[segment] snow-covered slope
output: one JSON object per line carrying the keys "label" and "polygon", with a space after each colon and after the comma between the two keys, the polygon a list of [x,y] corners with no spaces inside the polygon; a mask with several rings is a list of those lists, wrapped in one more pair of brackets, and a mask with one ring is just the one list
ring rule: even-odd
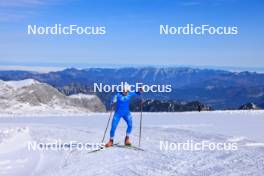
{"label": "snow-covered slope", "polygon": [[[116,147],[93,153],[89,153],[84,150],[67,150],[56,151],[50,150],[42,151],[40,150],[36,151],[28,150],[25,144],[29,141],[35,141],[45,143],[60,140],[67,143],[71,141],[76,141],[82,143],[100,142],[109,114],[93,114],[89,118],[77,117],[40,118],[26,117],[21,122],[21,118],[0,118],[0,176],[27,176],[31,175],[46,176],[114,176],[118,175],[123,176],[235,176],[263,176],[264,170],[264,147],[263,143],[264,139],[263,130],[264,118],[264,111],[227,111],[225,112],[159,113],[151,113],[143,114],[143,122],[142,141],[141,146],[145,151],[138,151],[130,149]],[[188,140],[192,140],[196,142],[200,142],[204,140],[215,143],[222,143],[233,142],[237,143],[238,150],[232,151],[209,150],[199,151],[168,151],[160,150],[160,141],[167,141],[171,143],[183,142]],[[137,145],[139,128],[138,127],[140,114],[133,114],[134,128],[131,138],[134,145]],[[123,143],[126,125],[122,121],[116,132],[115,143]]]}
{"label": "snow-covered slope", "polygon": [[104,112],[106,111],[105,107],[101,101],[96,95],[80,94],[73,94],[75,95],[70,95],[71,100],[74,104],[78,104],[80,107],[87,108],[94,112]]}
{"label": "snow-covered slope", "polygon": [[0,114],[20,114],[24,115],[43,114],[75,114],[97,111],[103,111],[105,110],[104,106],[97,96],[84,96],[83,95],[81,99],[80,96],[72,97],[68,97],[64,95],[54,88],[47,84],[38,82],[38,81],[30,79],[25,80],[17,81],[4,81],[0,80]]}

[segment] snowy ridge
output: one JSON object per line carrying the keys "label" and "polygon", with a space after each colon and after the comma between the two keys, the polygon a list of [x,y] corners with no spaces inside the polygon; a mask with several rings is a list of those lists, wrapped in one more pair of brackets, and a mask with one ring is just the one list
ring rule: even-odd
{"label": "snowy ridge", "polygon": [[12,81],[4,81],[0,80],[1,84],[5,84],[15,89],[17,89],[33,85],[34,84],[39,84],[41,83],[33,79],[24,79],[26,80]]}
{"label": "snowy ridge", "polygon": [[95,111],[100,112],[105,111],[104,106],[98,97],[94,95],[76,95],[69,97],[65,96],[56,89],[47,84],[38,82],[38,81],[31,79],[25,79],[27,80],[15,81],[4,81],[0,80],[0,112],[1,116],[6,115],[28,115],[32,115],[67,114],[84,114],[88,112],[93,112]]}

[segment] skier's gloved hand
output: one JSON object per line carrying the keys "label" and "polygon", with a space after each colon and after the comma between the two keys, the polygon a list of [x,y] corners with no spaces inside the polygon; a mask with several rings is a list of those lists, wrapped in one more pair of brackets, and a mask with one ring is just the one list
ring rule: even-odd
{"label": "skier's gloved hand", "polygon": [[110,107],[112,107],[116,104],[117,100],[117,95],[116,95],[111,99],[110,103]]}
{"label": "skier's gloved hand", "polygon": [[115,101],[114,103],[111,103],[110,106],[112,108],[116,105]]}
{"label": "skier's gloved hand", "polygon": [[141,86],[137,91],[136,93],[135,91],[136,94],[140,96],[143,91],[143,88]]}

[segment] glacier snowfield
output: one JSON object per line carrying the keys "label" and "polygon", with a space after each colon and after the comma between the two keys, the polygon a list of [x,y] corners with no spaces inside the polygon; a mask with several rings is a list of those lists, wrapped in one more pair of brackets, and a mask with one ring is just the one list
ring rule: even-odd
{"label": "glacier snowfield", "polygon": [[[211,112],[157,113],[143,113],[142,148],[146,151],[140,151],[116,147],[93,153],[89,153],[85,150],[57,151],[48,150],[44,151],[35,151],[26,149],[28,141],[35,141],[44,143],[53,141],[60,140],[66,143],[70,141],[76,141],[84,143],[100,142],[109,114],[107,113],[92,113],[80,116],[40,116],[34,115],[25,117],[23,116],[0,116],[0,175],[3,176],[75,176],[98,176],[102,175],[115,176],[149,176],[233,176],[264,176],[264,111],[216,111]],[[188,141],[186,140],[200,141],[204,140],[212,142],[236,142],[238,146],[238,150],[234,151],[168,151],[160,150],[160,141],[168,141],[174,143]],[[134,129],[131,137],[133,144],[138,145],[139,121],[139,114],[134,112],[133,116]],[[125,123],[121,120],[116,135],[115,143],[123,143],[126,127]]]}

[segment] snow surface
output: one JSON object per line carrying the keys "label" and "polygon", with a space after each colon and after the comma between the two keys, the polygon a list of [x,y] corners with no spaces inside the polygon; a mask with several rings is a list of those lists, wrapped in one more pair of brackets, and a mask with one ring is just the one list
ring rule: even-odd
{"label": "snow surface", "polygon": [[[27,149],[26,144],[29,141],[47,142],[51,141],[60,140],[64,142],[75,141],[84,142],[98,142],[101,140],[103,133],[109,114],[107,113],[92,113],[86,116],[72,117],[4,117],[0,118],[0,176],[28,176],[32,175],[45,176],[96,176],[105,175],[112,176],[117,175],[132,176],[136,175],[143,176],[178,176],[210,176],[239,176],[243,175],[254,176],[263,176],[264,172],[264,111],[219,111],[217,112],[212,112],[162,113],[143,113],[142,148],[146,151],[139,151],[122,148],[112,148],[94,153],[89,153],[85,151],[74,150],[68,151],[33,151]],[[159,147],[160,140],[165,140],[171,142],[182,142],[188,140],[199,141],[206,140],[212,142],[236,142],[238,145],[238,151],[161,151]],[[138,126],[140,113],[133,114],[134,122],[134,130],[131,138],[133,143],[137,146],[139,129]],[[118,128],[115,142],[122,143],[125,131],[125,124],[122,120]]]}
{"label": "snow surface", "polygon": [[2,82],[15,89],[18,89],[24,87],[30,86],[34,84],[39,84],[41,83],[33,79],[24,79],[26,80],[12,81],[2,81]]}
{"label": "snow surface", "polygon": [[90,100],[97,97],[95,95],[83,94],[79,93],[81,94],[75,94],[68,96],[68,97],[80,99],[88,99]]}
{"label": "snow surface", "polygon": [[86,115],[88,110],[84,111],[84,109],[82,108],[70,106],[63,106],[59,104],[57,105],[55,104],[51,106],[46,104],[42,104],[38,106],[33,106],[28,103],[22,103],[15,101],[10,101],[13,106],[9,107],[5,109],[0,109],[0,118],[4,116],[16,117],[31,116],[60,116],[79,115]]}

